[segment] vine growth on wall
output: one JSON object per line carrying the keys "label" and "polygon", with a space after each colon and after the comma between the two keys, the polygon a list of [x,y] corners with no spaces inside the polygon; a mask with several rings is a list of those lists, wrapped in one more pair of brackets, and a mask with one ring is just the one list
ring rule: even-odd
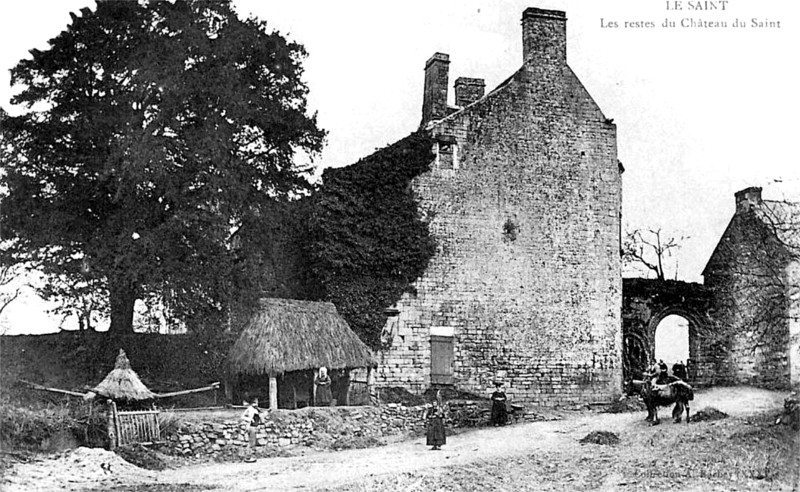
{"label": "vine growth on wall", "polygon": [[309,224],[309,255],[312,273],[322,287],[325,298],[335,304],[339,312],[363,341],[373,348],[379,348],[381,330],[386,321],[385,309],[395,304],[405,292],[413,292],[412,283],[422,275],[436,249],[436,244],[421,213],[410,183],[415,177],[428,170],[433,159],[431,137],[420,133],[415,133],[396,143],[384,148],[348,167],[327,169],[323,175],[323,186],[315,193]]}

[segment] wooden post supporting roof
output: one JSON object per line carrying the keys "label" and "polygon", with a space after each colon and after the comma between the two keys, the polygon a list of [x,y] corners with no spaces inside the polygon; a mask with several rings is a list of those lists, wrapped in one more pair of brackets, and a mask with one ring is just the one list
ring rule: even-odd
{"label": "wooden post supporting roof", "polygon": [[372,365],[367,368],[367,393],[371,404],[375,395],[375,369]]}
{"label": "wooden post supporting roof", "polygon": [[269,406],[270,410],[274,410],[278,408],[278,402],[277,379],[276,374],[270,372],[269,379]]}

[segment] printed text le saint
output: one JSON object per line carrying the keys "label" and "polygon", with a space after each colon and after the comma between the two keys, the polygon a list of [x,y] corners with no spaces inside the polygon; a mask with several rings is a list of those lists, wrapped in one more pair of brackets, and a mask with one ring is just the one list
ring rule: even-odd
{"label": "printed text le saint", "polygon": [[725,11],[730,0],[708,0],[698,1],[666,0],[666,10],[693,10],[697,11],[718,10]]}

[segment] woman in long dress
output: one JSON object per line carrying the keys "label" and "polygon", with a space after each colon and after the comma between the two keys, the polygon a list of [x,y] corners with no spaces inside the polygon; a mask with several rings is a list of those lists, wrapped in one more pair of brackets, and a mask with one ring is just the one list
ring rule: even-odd
{"label": "woman in long dress", "polygon": [[437,398],[427,413],[427,425],[426,444],[432,446],[431,450],[439,450],[442,445],[446,444],[446,437],[444,423],[445,414],[444,407],[439,394],[437,392]]}
{"label": "woman in long dress", "polygon": [[315,401],[317,406],[330,406],[332,401],[331,380],[327,373],[326,367],[320,367],[317,375],[314,380],[315,390]]}

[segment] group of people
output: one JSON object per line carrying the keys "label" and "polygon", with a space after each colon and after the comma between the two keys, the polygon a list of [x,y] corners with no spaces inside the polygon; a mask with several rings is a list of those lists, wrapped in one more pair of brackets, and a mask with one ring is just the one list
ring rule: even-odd
{"label": "group of people", "polygon": [[[427,423],[426,436],[426,443],[434,450],[440,450],[442,445],[446,444],[445,421],[445,406],[441,397],[441,393],[437,392],[436,398],[426,414]],[[253,398],[242,415],[242,422],[247,427],[249,447],[249,453],[245,461],[250,462],[255,460],[254,456],[257,436],[257,429],[264,417],[258,407],[259,403],[258,398]],[[492,405],[490,422],[494,426],[502,426],[508,424],[507,397],[503,388],[503,382],[495,381],[495,389],[491,396]],[[314,379],[314,401],[317,406],[329,406],[332,400],[331,379],[325,367],[321,367]]]}
{"label": "group of people", "polygon": [[[441,393],[437,391],[437,395],[426,415],[427,424],[426,435],[426,444],[430,446],[432,450],[440,450],[442,445],[446,444],[445,421],[445,406],[442,401]],[[490,422],[494,426],[503,426],[508,423],[507,396],[503,388],[503,381],[494,381],[495,390],[491,395],[492,404]],[[258,399],[254,398],[248,405],[242,416],[243,422],[247,425],[248,431],[250,455],[245,461],[254,461],[253,455],[256,444],[257,428],[264,418],[258,409]],[[678,380],[687,381],[687,369],[685,364],[680,360],[672,366],[672,376],[668,372],[668,365],[661,359],[657,365],[658,370],[652,377],[652,383],[656,385],[664,385]],[[328,406],[332,403],[331,380],[325,367],[320,367],[314,379],[314,401],[317,406]]]}
{"label": "group of people", "polygon": [[657,364],[657,370],[652,377],[652,383],[655,385],[665,385],[679,380],[682,381],[687,382],[688,378],[687,367],[681,360],[675,363],[672,368],[672,375],[669,375],[667,364],[661,359]]}
{"label": "group of people", "polygon": [[[442,401],[440,392],[437,392],[436,398],[429,409],[426,415],[427,422],[426,437],[426,445],[431,446],[431,450],[440,450],[442,445],[446,444],[446,436],[444,423],[445,417],[445,406]],[[503,388],[503,383],[499,381],[494,381],[495,389],[491,396],[491,400],[492,404],[490,422],[494,426],[505,426],[508,422],[507,396]]]}
{"label": "group of people", "polygon": [[[258,427],[264,419],[264,416],[259,409],[259,402],[258,398],[252,398],[250,402],[245,402],[246,409],[241,416],[242,425],[247,429],[248,439],[248,455],[245,461],[250,462],[255,461],[254,455],[257,442],[257,431]],[[332,402],[331,380],[326,367],[320,367],[314,378],[314,401],[316,406],[330,406]]]}

